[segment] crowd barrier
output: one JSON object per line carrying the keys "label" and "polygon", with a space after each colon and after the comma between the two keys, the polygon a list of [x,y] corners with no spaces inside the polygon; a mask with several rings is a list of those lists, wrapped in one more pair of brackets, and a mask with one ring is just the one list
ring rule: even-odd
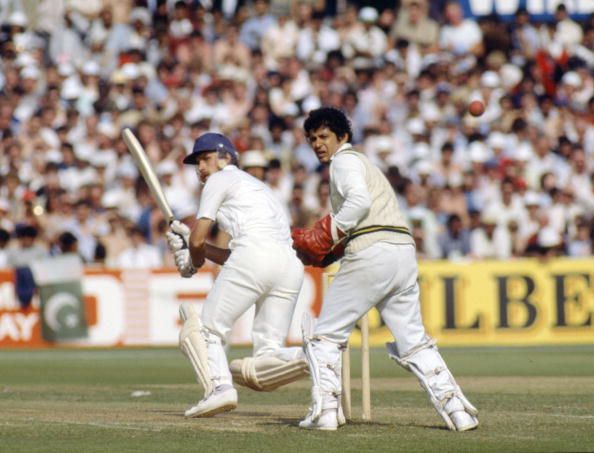
{"label": "crowd barrier", "polygon": [[[421,307],[428,332],[443,346],[578,344],[594,344],[594,288],[593,283],[594,259],[579,260],[561,258],[547,261],[524,259],[501,262],[420,262]],[[27,347],[49,347],[60,345],[111,347],[116,346],[168,346],[177,344],[179,328],[178,307],[184,300],[203,304],[216,275],[211,270],[201,271],[191,279],[182,279],[173,269],[147,270],[101,270],[90,268],[84,270],[82,283],[88,327],[88,338],[82,341],[63,343],[52,343],[43,341],[38,303],[35,299],[29,308],[22,310],[15,295],[13,271],[0,269],[0,348]],[[300,319],[306,310],[317,314],[322,304],[323,274],[319,269],[308,268],[289,334],[289,343],[300,343]],[[376,310],[369,313],[370,345],[379,346],[392,339]],[[243,315],[234,326],[230,340],[232,344],[250,344],[252,309]],[[356,330],[351,340],[356,346],[360,339]]]}

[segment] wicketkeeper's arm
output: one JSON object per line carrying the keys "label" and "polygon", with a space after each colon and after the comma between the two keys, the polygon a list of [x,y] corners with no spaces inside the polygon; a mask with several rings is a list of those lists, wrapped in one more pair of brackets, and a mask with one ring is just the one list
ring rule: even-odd
{"label": "wicketkeeper's arm", "polygon": [[343,196],[344,200],[339,211],[335,213],[333,220],[336,227],[347,233],[352,231],[368,214],[371,206],[371,197],[365,179],[365,168],[358,157],[351,155],[341,155],[340,158],[335,159],[331,168],[331,176],[338,192]]}

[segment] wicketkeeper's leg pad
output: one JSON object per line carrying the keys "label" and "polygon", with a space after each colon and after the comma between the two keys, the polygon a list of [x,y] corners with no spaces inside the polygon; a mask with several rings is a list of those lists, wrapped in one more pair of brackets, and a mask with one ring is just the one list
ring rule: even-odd
{"label": "wicketkeeper's leg pad", "polygon": [[425,341],[405,354],[400,356],[396,343],[386,343],[390,358],[407,370],[412,372],[418,379],[422,388],[426,391],[433,406],[446,423],[449,429],[461,431],[475,428],[478,424],[478,411],[465,397],[438,351],[434,340],[428,337]]}
{"label": "wicketkeeper's leg pad", "polygon": [[179,342],[180,348],[183,353],[189,360],[196,374],[197,380],[203,387],[205,397],[211,394],[213,390],[213,383],[210,372],[208,356],[208,345],[203,332],[203,326],[197,312],[192,308],[190,304],[183,304],[180,307],[180,316],[184,323],[179,336]]}
{"label": "wicketkeeper's leg pad", "polygon": [[303,359],[285,361],[277,357],[264,355],[256,357],[248,357],[231,361],[230,368],[234,382],[240,385],[245,386],[257,391],[273,391],[279,387],[290,383],[300,379],[308,375],[308,363]]}
{"label": "wicketkeeper's leg pad", "polygon": [[302,323],[304,353],[307,360],[312,381],[312,404],[307,419],[315,423],[325,410],[336,410],[336,416],[338,420],[338,425],[345,424],[344,416],[340,405],[341,397],[341,353],[345,345],[340,344],[321,336],[314,336],[313,331],[314,320],[306,313]]}

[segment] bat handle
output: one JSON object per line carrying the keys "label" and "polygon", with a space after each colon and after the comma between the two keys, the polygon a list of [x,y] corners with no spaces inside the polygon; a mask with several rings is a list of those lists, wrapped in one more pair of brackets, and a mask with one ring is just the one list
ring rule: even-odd
{"label": "bat handle", "polygon": [[[188,244],[184,236],[181,234],[172,230],[171,231],[171,232],[181,238],[183,242],[182,250],[185,249],[189,249]],[[176,218],[170,218],[169,221],[169,226],[171,227],[172,224],[175,219]]]}

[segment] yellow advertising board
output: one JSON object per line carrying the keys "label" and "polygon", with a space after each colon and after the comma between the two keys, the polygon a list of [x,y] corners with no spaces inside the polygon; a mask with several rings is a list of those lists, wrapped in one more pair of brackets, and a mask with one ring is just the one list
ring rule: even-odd
{"label": "yellow advertising board", "polygon": [[[503,262],[420,262],[421,307],[427,331],[442,345],[507,345],[594,344],[594,258],[583,260],[557,259],[544,262],[526,259]],[[192,279],[181,279],[174,269],[128,271],[85,269],[83,287],[90,338],[79,344],[104,347],[126,345],[176,345],[179,331],[178,308],[183,301],[195,301],[200,307],[215,280],[212,272],[203,269]],[[40,312],[35,304],[23,310],[16,301],[13,271],[0,270],[0,347],[50,347],[55,345],[41,339]],[[324,285],[328,283],[319,269],[308,268],[289,334],[289,342],[297,345],[301,339],[300,321],[303,312],[319,313]],[[370,345],[380,346],[393,339],[376,311],[370,311]],[[245,313],[246,318],[236,323],[231,338],[231,344],[248,344],[251,340],[251,314]],[[356,329],[351,342],[357,346],[361,338]]]}
{"label": "yellow advertising board", "polygon": [[[486,262],[462,262],[458,263],[441,261],[420,263],[419,282],[421,289],[421,304],[424,322],[428,333],[438,340],[439,345],[513,345],[580,344],[594,343],[594,259],[561,259],[545,261],[526,259]],[[379,346],[393,339],[375,309],[370,314],[370,345]],[[359,344],[359,335],[356,330],[351,339],[354,346]]]}

